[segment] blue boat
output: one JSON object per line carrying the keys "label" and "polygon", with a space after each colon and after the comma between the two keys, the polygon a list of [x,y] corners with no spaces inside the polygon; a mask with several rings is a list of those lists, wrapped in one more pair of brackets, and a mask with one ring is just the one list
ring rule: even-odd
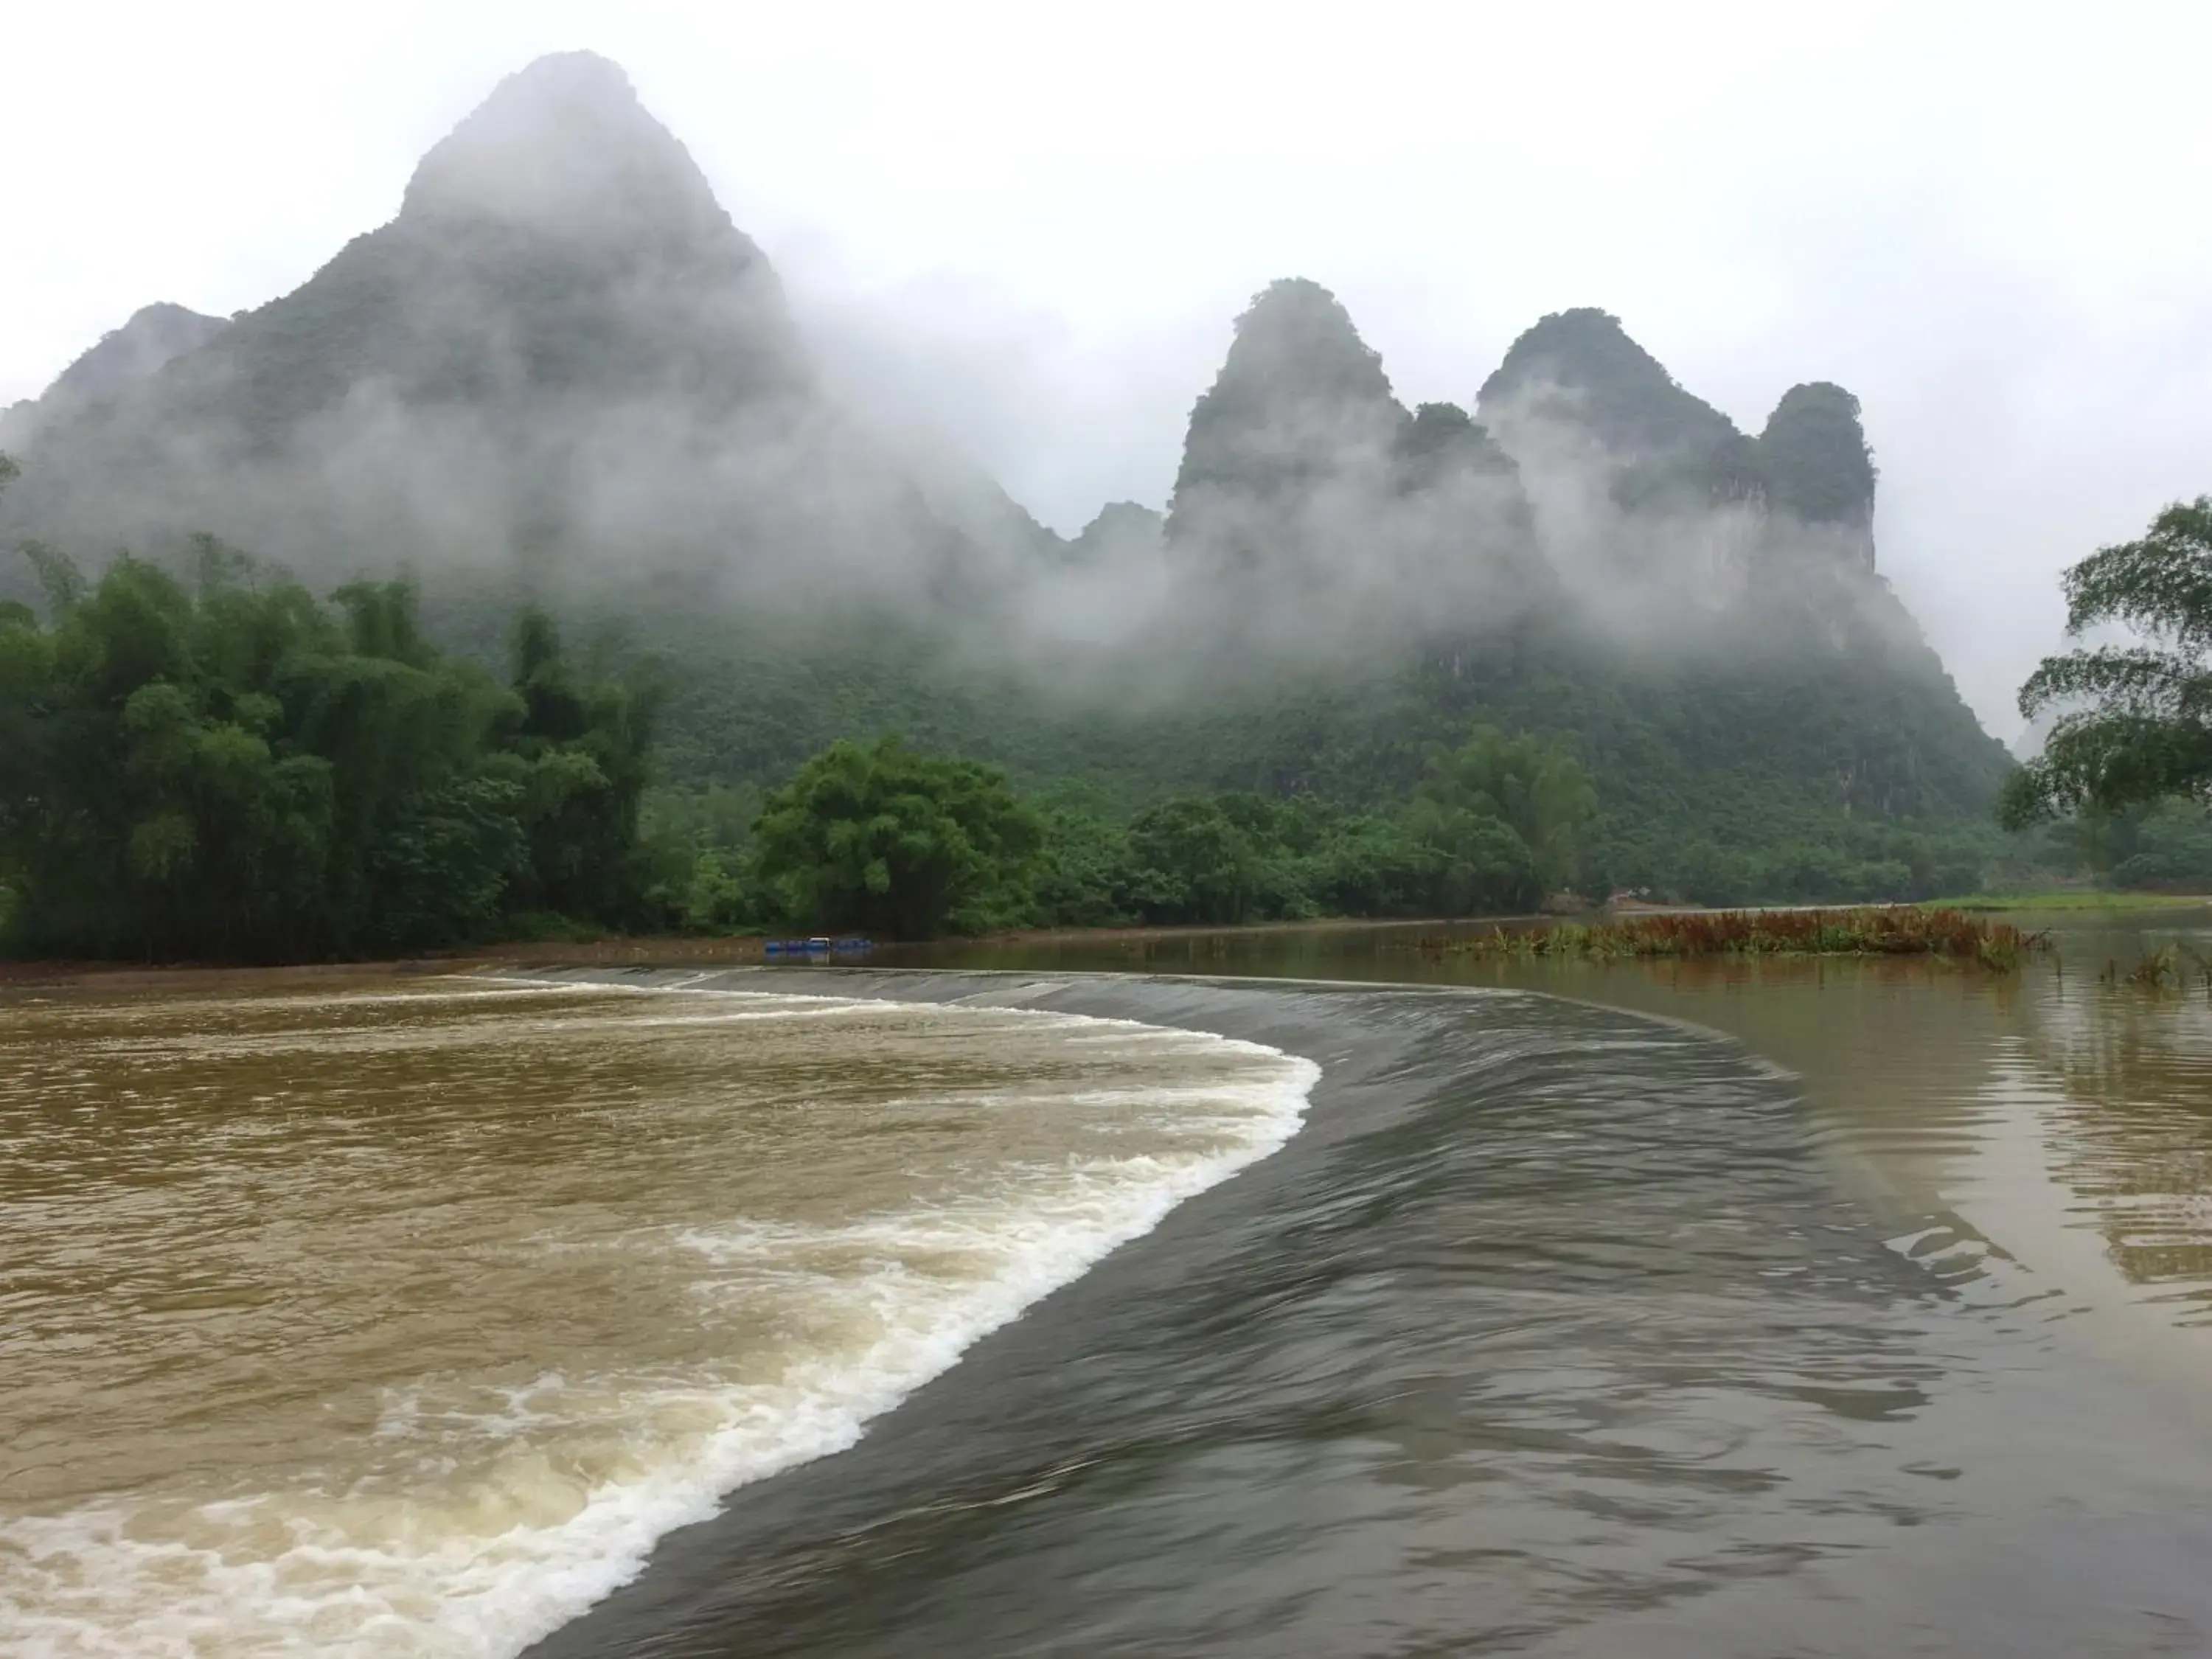
{"label": "blue boat", "polygon": [[862,936],[848,936],[834,939],[825,936],[816,936],[811,938],[763,941],[763,952],[768,957],[783,958],[811,958],[835,954],[860,954],[873,950],[873,941]]}

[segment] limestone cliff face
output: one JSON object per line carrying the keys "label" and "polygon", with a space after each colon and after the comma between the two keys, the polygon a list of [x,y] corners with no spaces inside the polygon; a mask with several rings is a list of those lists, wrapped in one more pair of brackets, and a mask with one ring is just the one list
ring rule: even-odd
{"label": "limestone cliff face", "polygon": [[1523,471],[1547,550],[1583,592],[1623,595],[1626,616],[1682,625],[1705,620],[1812,633],[1839,649],[1874,632],[1916,640],[1918,632],[1875,573],[1873,526],[1875,473],[1855,397],[1831,382],[1801,383],[1784,394],[1758,439],[1748,438],[1725,416],[1685,389],[1607,313],[1586,309],[1549,315],[1519,337],[1482,389],[1479,407]]}
{"label": "limestone cliff face", "polygon": [[1841,387],[1824,381],[1795,386],[1780,400],[1758,440],[1758,450],[1769,507],[1806,525],[1833,527],[1850,538],[1855,556],[1870,571],[1875,564],[1873,524],[1877,474],[1862,423],[1859,400]]}
{"label": "limestone cliff face", "polygon": [[[675,396],[711,410],[803,392],[811,378],[775,276],[757,246],[733,224],[684,146],[644,108],[618,67],[586,52],[544,58],[507,80],[417,165],[395,222],[351,246],[303,291],[278,304],[306,312],[323,284],[332,300],[375,307],[380,333],[358,369],[391,375],[412,394],[479,398],[488,394],[583,392],[593,397]],[[336,343],[327,337],[305,343],[327,353]]]}

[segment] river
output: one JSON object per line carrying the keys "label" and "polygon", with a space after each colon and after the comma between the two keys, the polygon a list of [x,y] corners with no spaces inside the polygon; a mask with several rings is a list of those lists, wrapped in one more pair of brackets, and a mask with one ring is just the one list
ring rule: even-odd
{"label": "river", "polygon": [[1405,929],[1328,930],[929,953],[901,971],[608,972],[12,992],[0,1015],[0,1650],[33,1654],[515,1654],[763,1655],[2199,1653],[2211,1649],[2212,994],[2107,982],[2104,963],[2206,929],[2196,914],[2074,922],[2017,978],[1929,964],[1823,963],[1568,967],[1423,954]]}

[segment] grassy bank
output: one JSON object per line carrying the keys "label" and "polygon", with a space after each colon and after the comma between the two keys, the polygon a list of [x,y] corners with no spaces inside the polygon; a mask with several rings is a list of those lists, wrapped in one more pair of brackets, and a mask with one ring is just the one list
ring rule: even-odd
{"label": "grassy bank", "polygon": [[1921,956],[1972,962],[1998,971],[2011,971],[2033,941],[2012,924],[1969,916],[1956,909],[1902,906],[1836,910],[1744,910],[1653,914],[1602,922],[1453,936],[1431,935],[1418,941],[1419,949],[1438,954],[1591,959],[1681,958],[1738,956]]}
{"label": "grassy bank", "polygon": [[2052,913],[2166,910],[2204,906],[2212,902],[2207,896],[2131,890],[2058,889],[2010,894],[1985,894],[1929,900],[1923,908],[1973,913]]}

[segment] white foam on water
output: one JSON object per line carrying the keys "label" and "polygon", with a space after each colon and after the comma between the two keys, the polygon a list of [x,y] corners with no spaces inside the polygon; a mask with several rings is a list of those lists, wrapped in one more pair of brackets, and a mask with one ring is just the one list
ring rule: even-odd
{"label": "white foam on water", "polygon": [[1280,1148],[1298,1129],[1319,1067],[1273,1049],[1216,1036],[1060,1014],[994,1009],[989,1016],[1086,1040],[1133,1039],[1150,1053],[1186,1045],[1196,1060],[1190,1085],[1049,1096],[1142,1109],[1168,1149],[1113,1157],[1114,1125],[1063,1164],[1009,1170],[1004,1195],[859,1218],[836,1225],[694,1227],[644,1244],[689,1258],[702,1307],[772,1300],[824,1340],[797,1344],[772,1371],[569,1378],[555,1370],[470,1412],[468,1442],[480,1448],[455,1482],[451,1414],[412,1389],[388,1397],[376,1434],[423,1447],[424,1480],[381,1480],[374,1490],[274,1492],[219,1502],[118,1502],[0,1524],[0,1652],[30,1659],[116,1654],[196,1659],[232,1655],[398,1656],[487,1659],[516,1653],[638,1574],[658,1538],[709,1516],[738,1487],[855,1443],[869,1422],[955,1364],[969,1346],[1158,1223],[1177,1205]]}

